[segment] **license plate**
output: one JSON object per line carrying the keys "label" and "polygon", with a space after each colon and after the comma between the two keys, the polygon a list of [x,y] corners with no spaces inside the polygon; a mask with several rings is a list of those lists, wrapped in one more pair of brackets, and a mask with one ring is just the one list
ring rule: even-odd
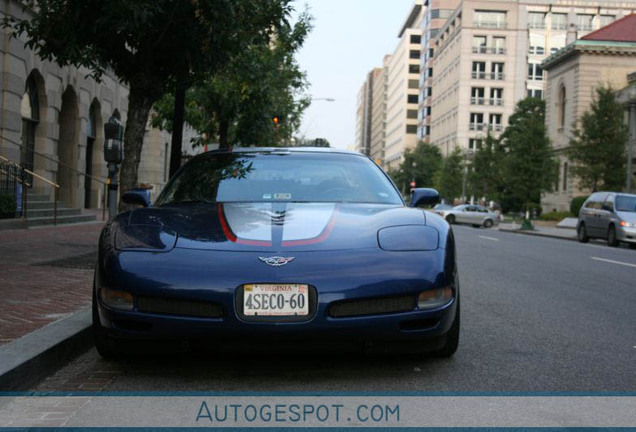
{"label": "license plate", "polygon": [[243,305],[243,313],[247,316],[305,316],[309,314],[309,305],[308,286],[296,284],[252,284],[244,286]]}

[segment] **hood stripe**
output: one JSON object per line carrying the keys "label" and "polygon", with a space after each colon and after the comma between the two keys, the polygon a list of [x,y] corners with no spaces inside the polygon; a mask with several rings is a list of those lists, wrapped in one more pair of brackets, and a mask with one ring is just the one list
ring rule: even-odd
{"label": "hood stripe", "polygon": [[332,231],[335,226],[337,213],[338,213],[338,208],[337,205],[334,209],[330,219],[328,223],[321,233],[321,234],[316,237],[309,239],[298,240],[288,241],[283,241],[281,246],[286,247],[301,246],[313,244],[320,243],[326,240],[330,235]]}
{"label": "hood stripe", "polygon": [[217,207],[219,220],[223,231],[225,235],[228,240],[234,243],[245,245],[258,246],[268,247],[273,246],[271,242],[255,240],[251,240],[239,238],[233,233],[226,219],[223,207],[223,204],[219,203]]}

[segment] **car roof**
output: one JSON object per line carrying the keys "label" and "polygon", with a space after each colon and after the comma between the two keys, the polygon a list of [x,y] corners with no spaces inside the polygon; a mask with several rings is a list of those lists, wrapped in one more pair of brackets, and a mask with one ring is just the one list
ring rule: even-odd
{"label": "car roof", "polygon": [[358,152],[333,148],[321,147],[234,147],[227,149],[221,149],[209,151],[203,154],[216,154],[239,153],[256,153],[279,152],[302,153],[323,153],[344,154],[348,154],[367,157],[366,156]]}

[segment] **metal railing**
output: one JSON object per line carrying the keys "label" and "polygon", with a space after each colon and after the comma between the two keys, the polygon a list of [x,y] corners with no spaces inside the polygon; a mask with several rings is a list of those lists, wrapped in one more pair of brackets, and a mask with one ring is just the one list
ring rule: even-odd
{"label": "metal railing", "polygon": [[[55,158],[48,156],[7,138],[3,137],[3,141],[18,147],[32,153],[34,162],[36,157],[52,162],[56,163],[58,167],[58,175],[59,173],[59,168],[63,167],[75,173],[75,175],[80,175],[85,178],[89,178],[103,186],[102,215],[102,220],[106,221],[106,211],[108,195],[108,179],[103,179],[90,175],[71,166]],[[19,164],[0,155],[0,160],[22,169],[28,174],[40,180],[54,189],[54,224],[57,225],[57,207],[59,196],[60,185],[25,168]],[[26,211],[23,211],[23,215],[26,219]],[[26,204],[26,191],[24,201]],[[30,183],[29,188],[34,187]]]}

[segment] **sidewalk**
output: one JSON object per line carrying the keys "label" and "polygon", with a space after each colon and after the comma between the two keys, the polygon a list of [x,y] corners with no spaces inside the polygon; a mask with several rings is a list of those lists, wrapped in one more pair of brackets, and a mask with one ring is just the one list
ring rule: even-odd
{"label": "sidewalk", "polygon": [[520,230],[520,223],[513,224],[509,223],[501,223],[499,226],[499,231],[506,232],[510,232],[527,235],[531,235],[545,237],[577,241],[577,234],[575,229],[569,228],[561,228],[535,225],[535,230]]}
{"label": "sidewalk", "polygon": [[96,259],[99,234],[103,226],[103,222],[76,225],[16,230],[0,231],[0,346],[5,345],[52,322],[62,319],[90,306],[94,263]]}

